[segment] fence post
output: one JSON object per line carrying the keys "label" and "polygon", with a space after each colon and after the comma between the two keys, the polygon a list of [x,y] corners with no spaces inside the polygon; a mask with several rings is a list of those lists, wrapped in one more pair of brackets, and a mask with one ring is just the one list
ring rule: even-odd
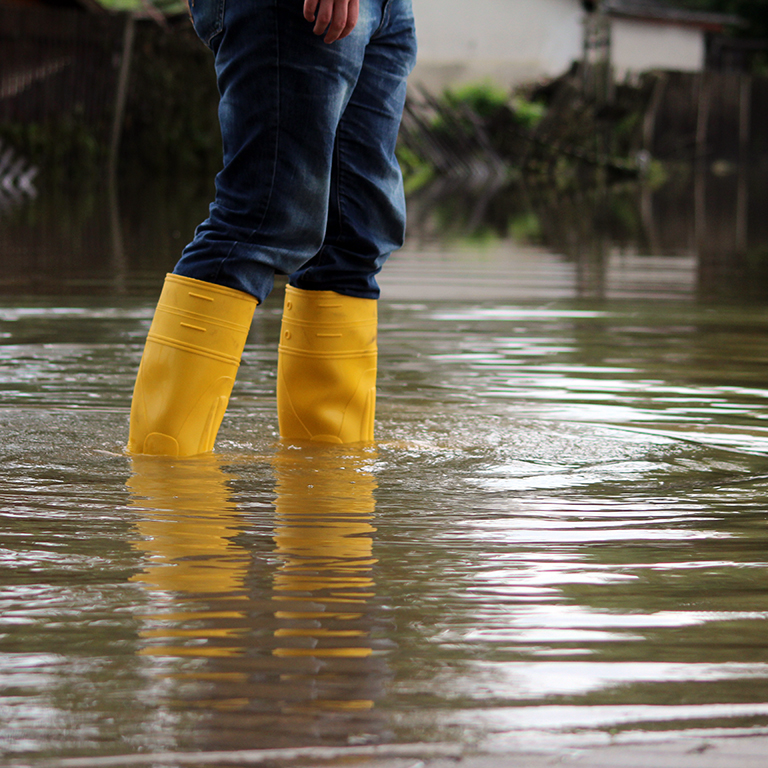
{"label": "fence post", "polygon": [[736,219],[736,231],[735,236],[737,250],[741,253],[746,252],[748,244],[748,213],[749,191],[749,158],[751,138],[751,125],[752,79],[751,75],[745,73],[740,76],[739,111],[739,145],[738,178]]}
{"label": "fence post", "polygon": [[135,17],[132,12],[128,12],[125,17],[125,23],[123,31],[122,50],[113,118],[108,165],[108,171],[111,179],[116,174],[120,141],[122,132],[132,60],[133,43],[135,35]]}
{"label": "fence post", "polygon": [[643,148],[652,155],[654,154],[658,114],[664,97],[668,79],[667,72],[660,72],[656,74],[650,101],[643,118]]}
{"label": "fence post", "polygon": [[696,158],[697,162],[703,163],[707,154],[707,149],[708,133],[710,114],[711,84],[709,81],[708,73],[702,72],[699,76],[699,83],[697,113],[696,138]]}

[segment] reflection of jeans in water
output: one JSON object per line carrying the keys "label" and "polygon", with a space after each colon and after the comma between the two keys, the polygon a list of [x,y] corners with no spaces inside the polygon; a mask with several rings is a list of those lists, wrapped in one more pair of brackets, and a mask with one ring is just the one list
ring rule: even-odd
{"label": "reflection of jeans in water", "polygon": [[295,288],[327,290],[364,298],[378,298],[375,276],[390,253],[403,243],[404,205],[402,182],[394,151],[405,95],[405,82],[415,60],[415,37],[410,0],[362,0],[359,23],[348,37],[328,45],[313,33],[313,25],[302,17],[302,0],[191,0],[192,13],[198,35],[213,49],[221,99],[219,110],[224,150],[224,167],[218,175],[216,196],[207,220],[200,225],[175,269],[176,273],[248,292],[262,301],[270,291],[275,272],[288,274]]}

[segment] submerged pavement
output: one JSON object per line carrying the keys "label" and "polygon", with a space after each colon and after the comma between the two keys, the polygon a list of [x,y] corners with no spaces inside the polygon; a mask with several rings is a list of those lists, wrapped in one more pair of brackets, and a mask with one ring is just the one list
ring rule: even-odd
{"label": "submerged pavement", "polygon": [[65,759],[45,765],[60,768],[126,768],[144,766],[194,766],[198,768],[212,768],[216,766],[311,766],[321,768],[543,768],[571,766],[589,768],[765,768],[768,754],[768,735],[752,736],[678,737],[663,741],[626,743],[538,752],[512,750],[489,753],[474,753],[456,744],[403,744],[351,747],[321,747],[213,752],[176,752]]}
{"label": "submerged pavement", "polygon": [[510,752],[502,754],[466,755],[458,760],[442,758],[407,762],[402,760],[376,764],[378,768],[548,768],[554,766],[570,766],[586,768],[764,768],[768,763],[768,737],[751,737],[681,738],[666,742],[635,744],[624,744],[576,749],[547,754],[519,752]]}

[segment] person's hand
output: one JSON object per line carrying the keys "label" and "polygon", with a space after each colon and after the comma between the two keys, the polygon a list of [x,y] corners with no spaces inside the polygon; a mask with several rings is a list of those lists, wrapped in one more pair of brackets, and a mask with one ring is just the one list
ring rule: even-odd
{"label": "person's hand", "polygon": [[314,34],[319,35],[325,35],[324,42],[331,43],[346,37],[353,29],[358,21],[359,13],[359,0],[304,0],[304,16],[307,21],[314,22]]}

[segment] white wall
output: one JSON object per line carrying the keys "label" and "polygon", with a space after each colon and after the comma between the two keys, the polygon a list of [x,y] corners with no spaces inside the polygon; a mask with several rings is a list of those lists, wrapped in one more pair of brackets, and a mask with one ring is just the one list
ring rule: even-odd
{"label": "white wall", "polygon": [[444,85],[492,79],[505,86],[526,83],[561,74],[576,60],[581,57],[583,28],[582,23],[583,13],[579,0],[413,0],[419,46],[418,63],[410,83],[421,83],[434,90],[441,90]]}
{"label": "white wall", "polygon": [[656,69],[667,69],[685,71],[699,71],[703,68],[705,59],[705,46],[704,35],[701,30],[689,27],[664,25],[656,23],[621,19],[614,19],[612,23],[612,62],[616,78],[621,80],[629,72],[640,72]]}
{"label": "white wall", "polygon": [[[413,0],[419,46],[418,63],[410,82],[412,86],[420,84],[437,93],[449,85],[492,80],[504,87],[526,84],[563,74],[574,61],[582,59],[584,13],[580,0]],[[616,79],[624,79],[628,72],[640,72],[656,69],[699,71],[703,68],[705,55],[704,33],[696,28],[618,18],[612,18],[612,61]]]}

